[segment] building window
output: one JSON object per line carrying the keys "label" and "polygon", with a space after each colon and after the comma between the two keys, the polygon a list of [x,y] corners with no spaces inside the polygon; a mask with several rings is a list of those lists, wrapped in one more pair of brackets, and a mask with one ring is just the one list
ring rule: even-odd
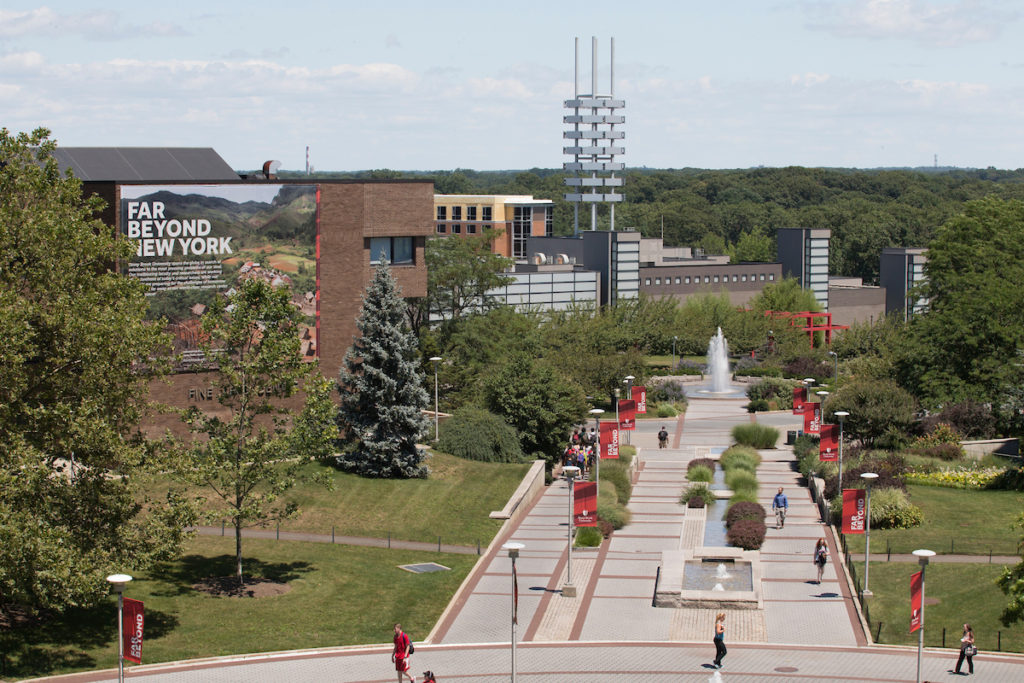
{"label": "building window", "polygon": [[659,277],[657,278],[655,278],[655,284],[657,285],[661,285],[661,278]]}
{"label": "building window", "polygon": [[466,221],[477,221],[477,206],[466,206]]}
{"label": "building window", "polygon": [[437,206],[436,211],[437,216],[435,220],[441,221],[445,221],[447,218],[447,206]]}
{"label": "building window", "polygon": [[688,285],[691,284],[691,277],[689,276],[685,276],[685,280],[684,283]]}
{"label": "building window", "polygon": [[680,277],[676,276],[674,280],[675,280],[675,284],[678,285],[682,282],[681,281]]}
{"label": "building window", "polygon": [[759,280],[761,281],[765,281],[765,273],[764,275],[763,273],[759,275]]}
{"label": "building window", "polygon": [[492,207],[488,206],[481,207],[481,220],[486,221],[492,221]]}
{"label": "building window", "polygon": [[474,224],[467,224],[466,229],[467,234],[476,234],[477,232],[477,226]]}
{"label": "building window", "polygon": [[714,283],[719,283],[719,275],[714,275],[713,280]]}
{"label": "building window", "polygon": [[651,284],[651,278],[645,278],[645,284],[646,286],[650,286]]}
{"label": "building window", "polygon": [[446,225],[443,223],[439,223],[436,229],[437,233],[441,234],[445,234],[447,232]]}
{"label": "building window", "polygon": [[451,232],[454,234],[460,234],[461,232],[461,225],[459,224],[452,224],[451,227]]}
{"label": "building window", "polygon": [[746,282],[747,280],[747,275],[745,274],[744,273],[741,277],[742,282]]}
{"label": "building window", "polygon": [[549,237],[553,237],[553,207],[548,205],[545,209],[545,236]]}
{"label": "building window", "polygon": [[737,282],[738,280],[738,276],[735,274],[733,274],[732,277],[732,282]]}
{"label": "building window", "polygon": [[457,221],[462,219],[462,206],[452,206],[451,216],[452,220]]}
{"label": "building window", "polygon": [[706,284],[710,282],[710,277],[708,276],[704,276],[704,283]]}
{"label": "building window", "polygon": [[370,238],[370,256],[371,264],[379,264],[383,262],[391,264],[413,264],[413,237],[381,237],[379,238]]}
{"label": "building window", "polygon": [[525,258],[526,252],[526,241],[531,232],[532,212],[532,207],[528,206],[516,206],[513,211],[512,234],[512,258]]}
{"label": "building window", "polygon": [[770,282],[771,281],[774,281],[774,275],[775,274],[771,273],[768,278]]}

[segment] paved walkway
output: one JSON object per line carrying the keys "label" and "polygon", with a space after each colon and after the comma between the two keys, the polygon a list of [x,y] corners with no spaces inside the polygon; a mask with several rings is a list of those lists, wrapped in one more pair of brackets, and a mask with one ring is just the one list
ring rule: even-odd
{"label": "paved walkway", "polygon": [[[695,457],[716,457],[728,442],[731,426],[751,420],[742,408],[744,400],[694,400],[685,418],[676,422],[671,449],[657,450],[656,433],[662,422],[642,421],[630,441],[640,449],[641,466],[629,505],[633,520],[599,549],[572,552],[571,580],[578,597],[563,597],[561,590],[571,576],[567,548],[568,487],[561,479],[546,489],[519,524],[490,548],[414,657],[414,672],[433,669],[442,680],[489,681],[509,680],[510,667],[512,563],[499,546],[510,539],[526,544],[516,565],[519,583],[517,669],[523,681],[679,681],[769,680],[914,681],[917,652],[911,648],[864,646],[866,642],[841,564],[829,563],[822,585],[813,584],[810,554],[816,539],[825,536],[837,558],[835,543],[817,515],[806,489],[798,488],[790,450],[762,451],[759,499],[768,509],[778,485],[786,488],[791,508],[785,530],[770,529],[762,550],[764,610],[729,610],[726,623],[729,652],[722,672],[710,670],[712,610],[658,608],[651,606],[662,550],[694,547],[702,542],[704,510],[688,512],[678,501],[685,482],[686,462]],[[387,647],[359,647],[221,659],[130,669],[130,678],[148,683],[272,681],[394,681]],[[1024,679],[1024,657],[981,654],[976,660],[977,680],[1007,681]],[[956,651],[927,652],[924,680],[948,679]],[[107,671],[59,678],[79,682],[117,680]],[[789,414],[758,416],[782,429],[798,426]]]}

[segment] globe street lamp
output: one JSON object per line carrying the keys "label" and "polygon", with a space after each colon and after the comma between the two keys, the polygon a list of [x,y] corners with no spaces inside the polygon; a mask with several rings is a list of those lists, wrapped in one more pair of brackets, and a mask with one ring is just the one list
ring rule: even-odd
{"label": "globe street lamp", "polygon": [[913,550],[912,554],[918,557],[918,560],[921,567],[921,591],[920,626],[918,630],[918,642],[917,665],[916,682],[921,683],[921,675],[923,644],[924,626],[925,590],[925,570],[928,564],[930,558],[936,554],[934,551],[923,549]]}
{"label": "globe street lamp", "polygon": [[117,622],[118,626],[118,679],[119,683],[124,683],[123,618],[123,592],[126,584],[134,579],[132,576],[125,574],[114,574],[106,577],[106,579],[111,585],[111,589],[117,594],[118,600]]}
{"label": "globe street lamp", "polygon": [[605,410],[595,408],[588,411],[595,418],[595,426],[596,442],[592,445],[595,461],[594,465],[595,469],[595,482],[599,491],[600,454],[600,417]]}
{"label": "globe street lamp", "polygon": [[842,477],[843,469],[842,465],[843,461],[843,434],[845,418],[849,416],[849,412],[845,411],[835,411],[834,416],[838,418],[840,427],[839,434],[838,461],[838,490],[842,492]]}
{"label": "globe street lamp", "polygon": [[831,350],[827,352],[829,356],[832,356],[834,361],[834,389],[838,387],[838,354]]}
{"label": "globe street lamp", "polygon": [[503,543],[502,549],[507,551],[508,555],[512,562],[512,575],[513,579],[512,596],[511,642],[511,681],[515,683],[517,674],[516,659],[517,621],[517,609],[518,593],[516,569],[516,561],[521,550],[525,548],[524,543],[514,542]]}
{"label": "globe street lamp", "polygon": [[438,388],[438,364],[443,358],[436,356],[429,359],[433,364],[435,379],[435,427],[434,440],[438,440],[438,431],[439,423],[438,419],[439,413]]}
{"label": "globe street lamp", "polygon": [[862,593],[863,598],[871,597],[873,594],[869,589],[870,546],[870,536],[871,484],[880,476],[876,473],[866,472],[860,475],[865,482],[867,491],[866,496],[865,537],[865,574],[864,587]]}
{"label": "globe street lamp", "polygon": [[576,588],[572,582],[571,570],[573,523],[573,519],[574,503],[573,499],[574,487],[574,481],[581,471],[579,467],[570,465],[562,468],[568,483],[569,493],[568,516],[567,567],[567,577],[566,582],[561,591],[563,597],[576,597]]}

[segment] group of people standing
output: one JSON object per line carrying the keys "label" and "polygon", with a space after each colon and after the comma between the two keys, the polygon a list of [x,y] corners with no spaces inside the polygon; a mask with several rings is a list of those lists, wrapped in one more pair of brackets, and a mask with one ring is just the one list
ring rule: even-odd
{"label": "group of people standing", "polygon": [[562,460],[562,466],[573,465],[579,467],[583,475],[588,474],[594,463],[599,442],[595,429],[591,427],[589,434],[585,428],[575,428],[563,453]]}

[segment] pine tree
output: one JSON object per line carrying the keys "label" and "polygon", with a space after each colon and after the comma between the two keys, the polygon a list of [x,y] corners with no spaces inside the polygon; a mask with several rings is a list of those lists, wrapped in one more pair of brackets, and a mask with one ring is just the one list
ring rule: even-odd
{"label": "pine tree", "polygon": [[338,467],[364,476],[386,478],[426,477],[426,469],[422,464],[423,454],[416,446],[417,439],[426,431],[427,423],[422,413],[429,401],[416,360],[416,339],[404,325],[406,305],[386,264],[379,267],[363,298],[363,308],[356,322],[360,335],[346,354],[339,378],[341,401],[338,418],[350,444],[338,458]]}

